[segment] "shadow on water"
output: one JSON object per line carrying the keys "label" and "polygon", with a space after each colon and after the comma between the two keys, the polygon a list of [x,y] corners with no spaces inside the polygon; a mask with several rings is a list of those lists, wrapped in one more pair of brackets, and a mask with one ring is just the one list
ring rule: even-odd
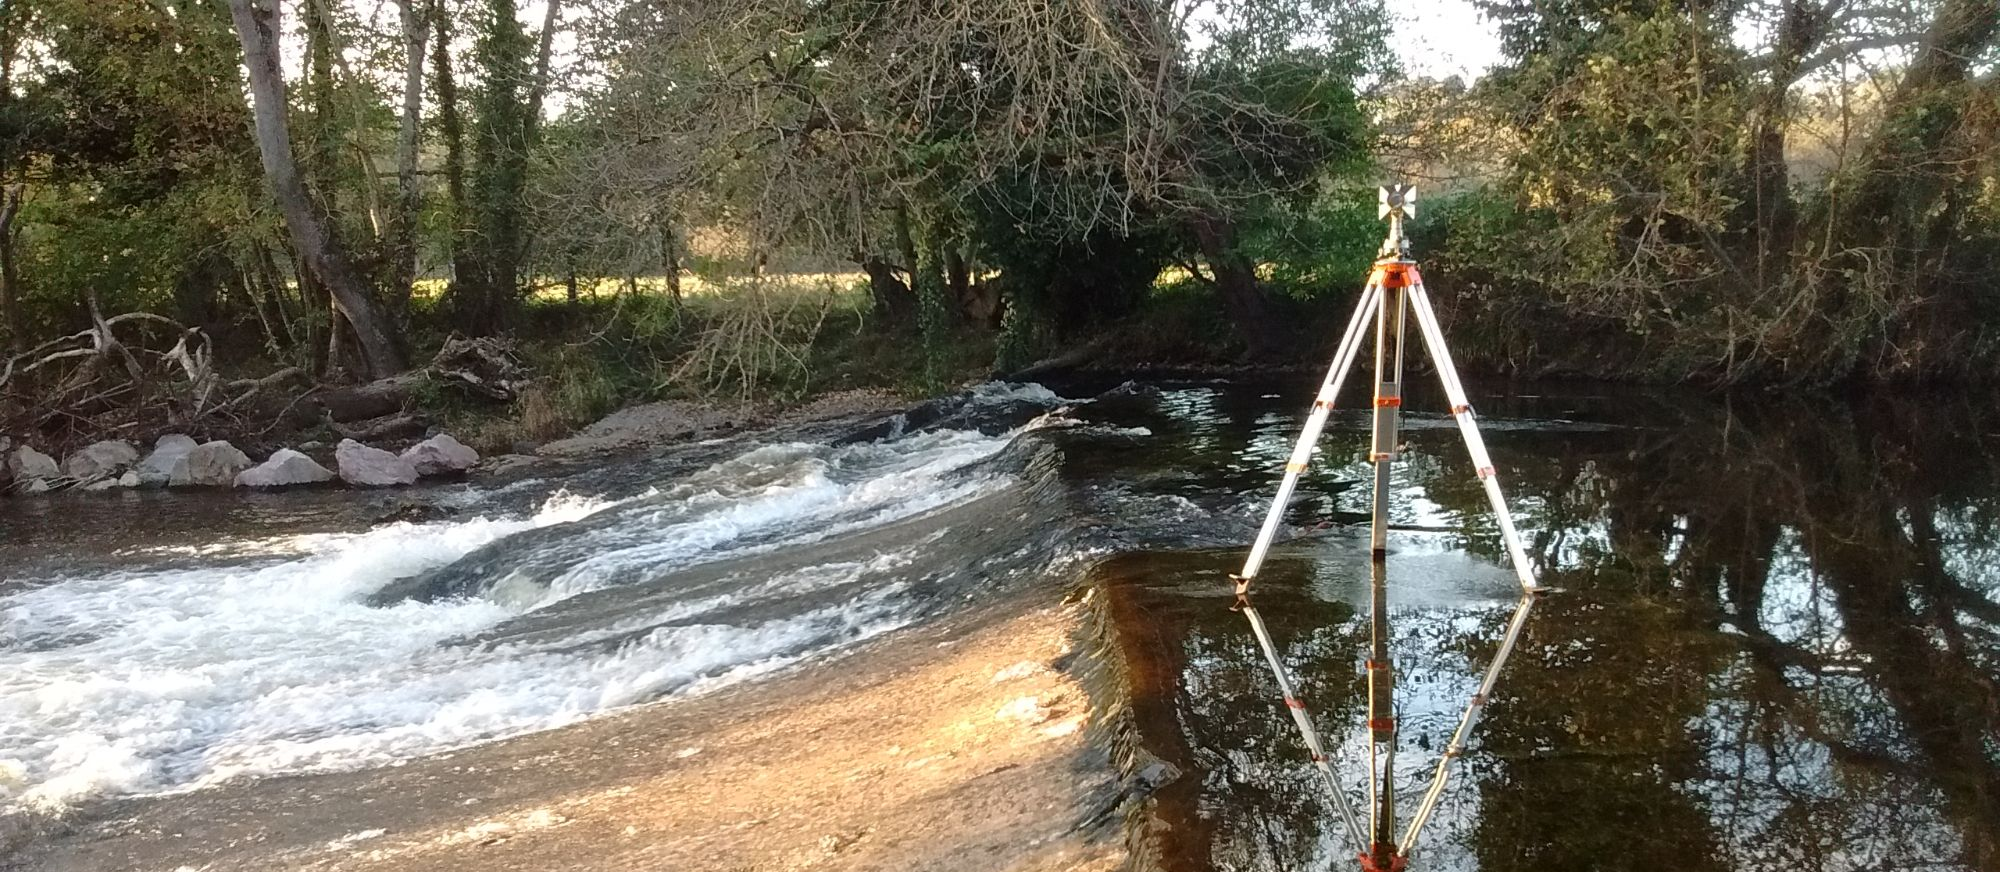
{"label": "shadow on water", "polygon": [[[2000,450],[1990,407],[1902,397],[1843,404],[1775,399],[1732,405],[1556,392],[1486,401],[1489,440],[1545,583],[1561,589],[1539,608],[1414,859],[1417,869],[2000,869]],[[1241,617],[1230,612],[1226,574],[1236,569],[1306,402],[1300,394],[1193,385],[1100,401],[1092,417],[1152,435],[1125,445],[1103,435],[1065,445],[1068,472],[1125,531],[1133,550],[1098,565],[1089,581],[1122,658],[1136,743],[1181,774],[1155,791],[1134,833],[1146,865],[1173,871],[1355,868],[1352,853]],[[1396,551],[1389,565],[1399,724],[1397,795],[1406,818],[1498,638],[1513,599],[1498,541],[1470,467],[1441,418],[1417,417],[1399,476]],[[1289,519],[1296,533],[1261,574],[1259,603],[1359,805],[1366,803],[1367,540],[1347,523],[1365,518],[1364,420],[1339,418]]]}

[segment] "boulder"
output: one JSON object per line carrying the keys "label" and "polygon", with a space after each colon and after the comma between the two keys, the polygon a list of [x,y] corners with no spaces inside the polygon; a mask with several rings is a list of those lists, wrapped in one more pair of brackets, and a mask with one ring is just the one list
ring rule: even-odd
{"label": "boulder", "polygon": [[217,440],[202,444],[191,450],[174,468],[169,481],[170,486],[230,487],[234,485],[237,475],[253,465],[245,454],[226,441]]}
{"label": "boulder", "polygon": [[167,434],[158,438],[152,452],[135,467],[141,484],[149,486],[163,486],[170,483],[174,470],[197,446],[196,440],[183,434]]}
{"label": "boulder", "polygon": [[375,487],[413,484],[418,477],[416,470],[409,462],[390,452],[364,445],[351,439],[345,439],[336,446],[335,455],[339,478],[352,485]]}
{"label": "boulder", "polygon": [[290,449],[278,449],[266,462],[237,474],[235,484],[240,487],[276,487],[332,481],[334,474],[306,455]]}
{"label": "boulder", "polygon": [[447,433],[440,433],[410,447],[401,454],[401,458],[410,463],[420,476],[427,476],[460,472],[470,469],[480,461],[479,454],[473,449],[464,445]]}
{"label": "boulder", "polygon": [[114,479],[124,470],[139,460],[138,450],[130,444],[121,440],[107,440],[94,443],[70,454],[63,462],[63,470],[66,475],[81,482],[91,482],[107,479]]}
{"label": "boulder", "polygon": [[139,486],[140,480],[136,471],[128,470],[121,475],[113,476],[109,475],[81,486],[81,490],[92,491],[102,491],[121,488],[129,488]]}
{"label": "boulder", "polygon": [[25,444],[13,449],[7,456],[6,463],[9,471],[15,480],[24,482],[37,479],[50,479],[60,477],[62,474],[54,459]]}

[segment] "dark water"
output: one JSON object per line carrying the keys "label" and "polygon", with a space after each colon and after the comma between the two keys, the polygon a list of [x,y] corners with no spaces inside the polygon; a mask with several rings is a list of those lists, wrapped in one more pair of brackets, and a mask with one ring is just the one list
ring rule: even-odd
{"label": "dark water", "polygon": [[[512,483],[462,483],[396,493],[74,495],[0,502],[0,768],[0,802],[88,801],[303,769],[376,765],[813,663],[879,633],[1048,585],[1076,584],[1100,619],[1136,772],[1159,784],[1130,821],[1141,867],[1185,872],[1354,868],[1354,858],[1229,591],[1316,384],[1313,375],[1264,383],[1066,384],[1047,390],[991,386],[887,420],[856,420],[579,466],[543,467]],[[1587,386],[1473,386],[1483,428],[1543,581],[1550,585],[1416,854],[1417,869],[2000,869],[2000,538],[2000,417],[1983,398],[1762,399],[1732,401]],[[1518,594],[1478,485],[1437,396],[1409,401],[1388,577],[1396,692],[1398,816],[1409,816]],[[1370,646],[1365,418],[1338,412],[1258,583],[1257,598],[1358,806],[1367,796],[1364,659]]]}
{"label": "dark water", "polygon": [[[2000,572],[1994,564],[2000,480],[1994,413],[1982,402],[1905,396],[1850,403],[1769,398],[1729,403],[1567,387],[1477,395],[1490,446],[1544,582],[1564,591],[1544,597],[1438,812],[1414,853],[1417,868],[1506,870],[1692,868],[1850,870],[2000,868]],[[1100,564],[1092,575],[1127,666],[1135,725],[1145,750],[1179,770],[1138,824],[1145,864],[1175,871],[1357,868],[1352,852],[1242,618],[1231,611],[1228,585],[1309,399],[1310,376],[1289,387],[1189,385],[1097,404],[1083,415],[1152,432],[1127,444],[1095,436],[1066,446],[1069,471],[1107,512],[1128,518],[1136,549]],[[1510,611],[1516,592],[1471,468],[1435,402],[1414,401],[1388,570],[1399,733],[1396,775],[1399,817],[1408,818]],[[1364,419],[1338,417],[1290,518],[1303,536],[1278,549],[1260,577],[1258,600],[1357,804],[1365,810],[1368,601]]]}

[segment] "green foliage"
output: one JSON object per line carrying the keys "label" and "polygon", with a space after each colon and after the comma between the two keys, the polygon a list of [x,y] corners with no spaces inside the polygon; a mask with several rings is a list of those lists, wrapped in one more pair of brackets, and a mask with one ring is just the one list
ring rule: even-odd
{"label": "green foliage", "polygon": [[469,320],[487,330],[503,322],[516,303],[520,261],[526,239],[523,223],[529,164],[529,95],[532,88],[530,61],[533,45],[519,19],[514,0],[488,0],[482,11],[473,59],[479,78],[472,100],[474,115],[468,197],[474,234],[465,242],[474,248],[469,260],[479,272],[469,289]]}
{"label": "green foliage", "polygon": [[40,180],[25,189],[12,242],[20,286],[13,288],[25,336],[66,333],[87,324],[86,298],[94,293],[107,313],[149,309],[224,332],[248,313],[224,311],[216,302],[215,285],[234,279],[233,257],[274,236],[277,228],[260,209],[256,154],[249,138],[232,33],[224,15],[199,3],[171,16],[144,6],[52,0],[34,5],[31,33],[42,44],[41,65],[12,73],[23,90],[0,103],[4,168]]}
{"label": "green foliage", "polygon": [[1299,300],[1351,296],[1364,282],[1384,235],[1383,224],[1377,217],[1374,190],[1358,188],[1342,188],[1311,200],[1278,202],[1257,214],[1246,232],[1243,247],[1254,262],[1267,265],[1269,285],[1278,292]]}

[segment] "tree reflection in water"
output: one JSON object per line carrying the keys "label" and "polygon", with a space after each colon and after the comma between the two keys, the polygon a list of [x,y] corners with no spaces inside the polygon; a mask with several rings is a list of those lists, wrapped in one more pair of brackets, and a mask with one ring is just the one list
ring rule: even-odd
{"label": "tree reflection in water", "polygon": [[[1853,403],[1760,400],[1757,405],[1649,404],[1631,429],[1494,428],[1493,449],[1547,584],[1566,590],[1541,605],[1416,858],[1417,867],[1517,870],[1709,868],[1811,870],[2000,869],[2000,454],[1991,438],[2000,416],[1986,407],[1903,397]],[[1184,773],[1155,796],[1148,836],[1157,864],[1174,870],[1352,869],[1344,838],[1223,582],[1240,551],[1130,553],[1101,567],[1097,577],[1129,666],[1142,741]],[[1399,794],[1408,813],[1509,612],[1508,581],[1477,484],[1448,430],[1412,430],[1400,552],[1390,567],[1401,729]],[[1365,796],[1366,542],[1341,533],[1291,542],[1260,577],[1259,603],[1360,802]],[[1245,472],[1295,425],[1290,398],[1238,399],[1196,427],[1155,420],[1163,437],[1120,464],[1183,463],[1198,484],[1253,494]],[[1299,520],[1352,519],[1366,488],[1346,488],[1355,433],[1333,433]],[[1536,417],[1547,404],[1529,398],[1483,410],[1493,420]],[[1495,565],[1469,564],[1465,550]]]}

